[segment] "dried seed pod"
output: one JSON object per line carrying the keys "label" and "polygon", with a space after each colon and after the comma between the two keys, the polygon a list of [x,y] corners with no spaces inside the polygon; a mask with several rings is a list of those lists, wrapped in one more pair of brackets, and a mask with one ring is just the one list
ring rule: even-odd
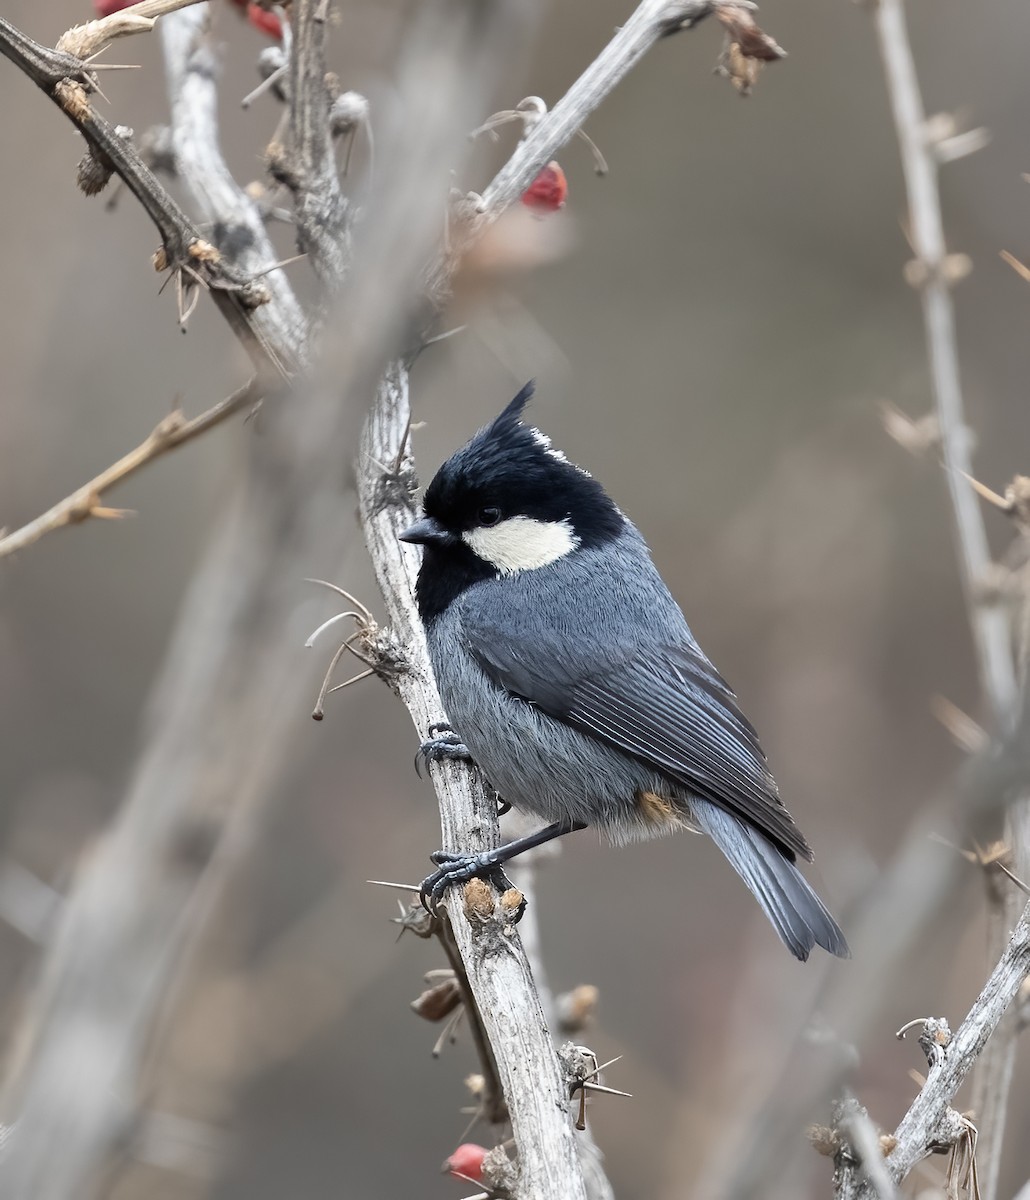
{"label": "dried seed pod", "polygon": [[411,1009],[423,1019],[433,1022],[437,1022],[452,1014],[463,1001],[461,989],[456,979],[452,977],[423,991],[417,999],[411,1002]]}

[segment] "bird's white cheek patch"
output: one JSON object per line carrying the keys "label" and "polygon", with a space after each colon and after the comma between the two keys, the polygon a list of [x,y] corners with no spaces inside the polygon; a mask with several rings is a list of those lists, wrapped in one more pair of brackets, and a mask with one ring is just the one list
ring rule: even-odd
{"label": "bird's white cheek patch", "polygon": [[476,554],[503,574],[511,574],[545,566],[565,556],[580,544],[568,521],[546,522],[523,516],[516,516],[502,521],[493,526],[476,528],[463,534],[463,539]]}

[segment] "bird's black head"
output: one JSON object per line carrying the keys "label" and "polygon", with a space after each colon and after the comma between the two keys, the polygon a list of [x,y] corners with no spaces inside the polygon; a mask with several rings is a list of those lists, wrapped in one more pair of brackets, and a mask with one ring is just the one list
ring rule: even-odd
{"label": "bird's black head", "polygon": [[424,495],[424,518],[400,535],[406,541],[425,544],[425,555],[417,584],[422,620],[429,622],[466,588],[479,580],[543,567],[579,549],[600,545],[619,534],[625,521],[599,483],[552,448],[543,433],[521,422],[521,413],[534,392],[528,383],[502,413],[441,466]]}

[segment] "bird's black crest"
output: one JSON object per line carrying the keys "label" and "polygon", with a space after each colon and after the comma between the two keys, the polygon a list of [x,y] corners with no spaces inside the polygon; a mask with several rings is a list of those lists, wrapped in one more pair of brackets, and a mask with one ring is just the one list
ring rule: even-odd
{"label": "bird's black crest", "polygon": [[527,517],[544,522],[568,522],[581,548],[598,547],[619,534],[625,521],[600,484],[554,449],[543,434],[520,420],[535,388],[532,381],[525,385],[495,420],[483,428],[441,466],[426,492],[423,504],[425,515],[456,536],[449,545],[426,545],[418,586],[419,609],[427,623],[466,588],[495,574],[495,568],[478,558],[460,536],[481,524],[484,509],[497,509],[501,519]]}
{"label": "bird's black crest", "polygon": [[520,419],[534,392],[534,383],[527,383],[495,420],[478,432],[440,468],[425,494],[424,511],[457,533],[475,527],[482,507],[497,506],[504,517],[526,516],[543,521],[569,520],[582,546],[597,545],[620,532],[624,519],[598,482],[551,447],[548,437]]}

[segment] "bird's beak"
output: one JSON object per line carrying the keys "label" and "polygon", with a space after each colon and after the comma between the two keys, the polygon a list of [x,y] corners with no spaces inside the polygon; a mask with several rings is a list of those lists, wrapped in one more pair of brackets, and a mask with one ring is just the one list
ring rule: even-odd
{"label": "bird's beak", "polygon": [[451,544],[456,540],[453,534],[446,529],[431,517],[423,517],[399,535],[401,541],[414,544],[425,544],[447,545]]}

